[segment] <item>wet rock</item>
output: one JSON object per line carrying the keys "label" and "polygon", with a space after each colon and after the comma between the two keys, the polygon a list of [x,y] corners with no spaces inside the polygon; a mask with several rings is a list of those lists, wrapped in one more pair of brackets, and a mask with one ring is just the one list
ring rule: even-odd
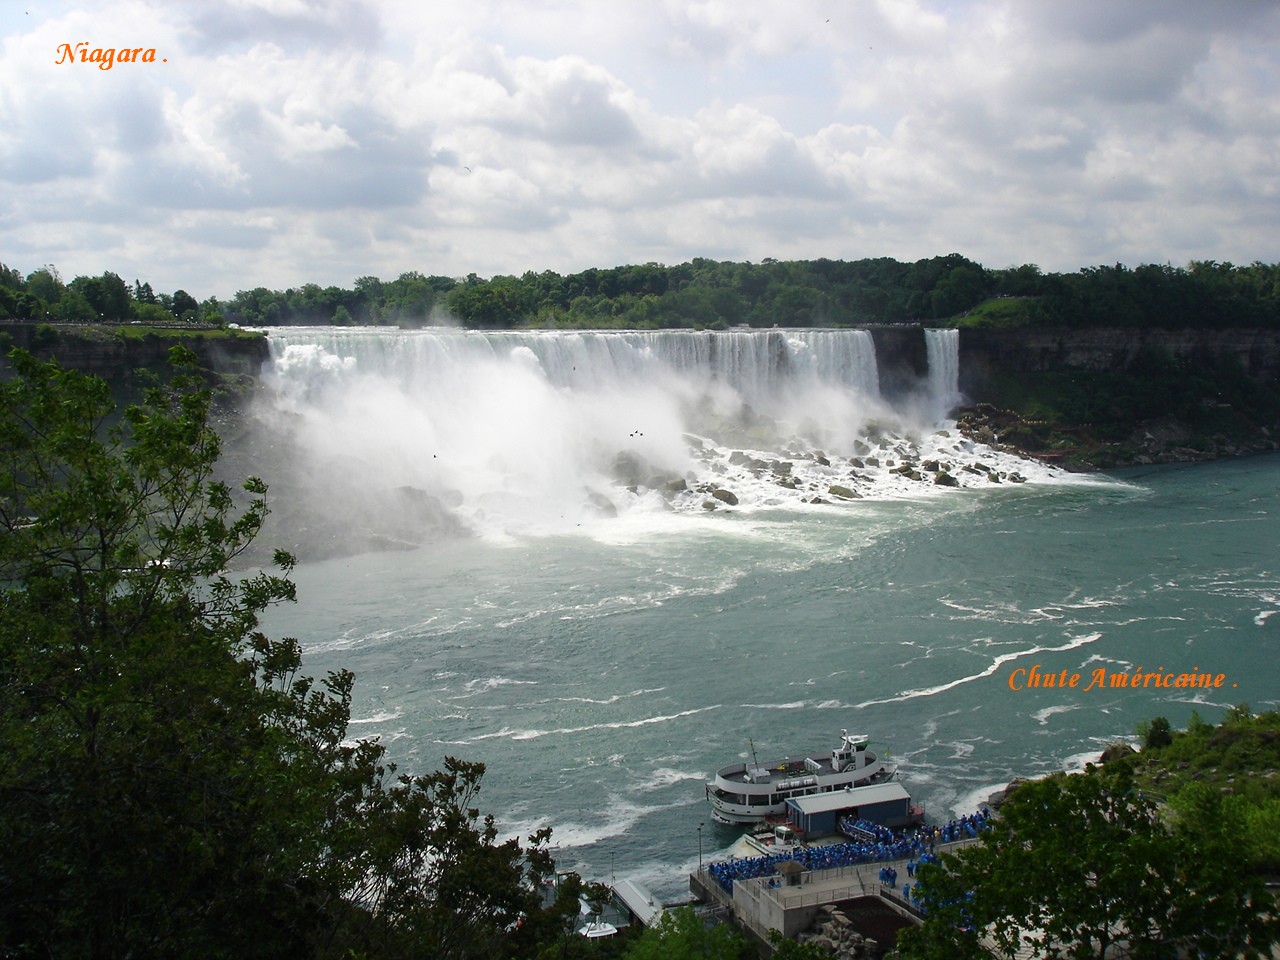
{"label": "wet rock", "polygon": [[1018,778],[1014,779],[1002,789],[990,795],[987,799],[986,803],[991,809],[996,810],[1023,784],[1029,782],[1026,778]]}
{"label": "wet rock", "polygon": [[1136,753],[1134,748],[1124,743],[1117,742],[1108,745],[1101,755],[1099,762],[1105,764],[1118,760]]}
{"label": "wet rock", "polygon": [[613,478],[622,483],[638,483],[642,477],[652,472],[652,469],[645,458],[631,451],[620,451],[615,458],[612,467]]}
{"label": "wet rock", "polygon": [[832,496],[848,500],[857,499],[862,498],[860,494],[848,487],[836,484],[829,486],[827,492]]}
{"label": "wet rock", "polygon": [[722,488],[718,488],[712,491],[712,496],[716,499],[731,506],[739,503],[738,497],[730,491]]}

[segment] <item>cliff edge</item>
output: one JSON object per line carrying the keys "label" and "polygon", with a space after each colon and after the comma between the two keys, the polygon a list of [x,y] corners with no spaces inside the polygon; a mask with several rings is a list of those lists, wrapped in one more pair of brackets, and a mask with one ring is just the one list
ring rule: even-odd
{"label": "cliff edge", "polygon": [[969,405],[956,413],[961,430],[978,441],[1004,446],[1077,470],[1211,459],[1278,449],[1280,434],[1280,330],[1257,328],[1216,329],[1094,328],[1078,329],[1023,327],[1011,329],[961,329],[960,387]]}

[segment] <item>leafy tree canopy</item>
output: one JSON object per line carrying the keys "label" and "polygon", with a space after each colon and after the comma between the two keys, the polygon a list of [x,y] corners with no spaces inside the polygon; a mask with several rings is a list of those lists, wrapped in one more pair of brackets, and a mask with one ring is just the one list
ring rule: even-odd
{"label": "leafy tree canopy", "polygon": [[[350,289],[309,283],[279,291],[261,287],[238,291],[230,300],[199,303],[181,290],[158,296],[136,279],[131,289],[113,273],[73,279],[69,287],[82,295],[77,303],[55,310],[67,287],[51,266],[26,276],[6,267],[0,274],[0,287],[34,298],[23,308],[31,317],[70,320],[138,318],[138,306],[157,301],[177,319],[257,325],[320,324],[384,324],[411,326],[449,321],[479,327],[543,326],[581,328],[857,326],[905,321],[968,326],[1135,326],[1157,328],[1279,327],[1280,323],[1280,265],[1257,262],[1245,266],[1200,260],[1181,268],[1152,264],[1085,267],[1072,274],[1044,273],[1034,264],[990,270],[956,252],[907,263],[884,257],[851,261],[831,260],[736,262],[698,258],[676,265],[649,263],[589,269],[566,275],[546,270],[482,278],[472,273],[461,279],[408,271],[387,282],[371,275],[355,278]],[[18,317],[17,306],[0,301],[0,309]]]}
{"label": "leafy tree canopy", "polygon": [[1251,823],[1245,806],[1204,783],[1188,784],[1170,805],[1140,788],[1130,764],[1122,762],[1076,775],[1059,774],[1020,787],[1003,806],[979,844],[920,869],[918,889],[928,909],[928,919],[920,929],[904,931],[899,943],[904,957],[934,960],[986,956],[983,939],[1007,955],[1074,958],[1194,956],[1269,957],[1280,936],[1273,900],[1249,857]]}
{"label": "leafy tree canopy", "polygon": [[302,675],[299,643],[266,637],[257,619],[269,605],[292,600],[291,556],[277,552],[273,571],[231,575],[267,515],[266,485],[252,478],[238,492],[212,477],[220,444],[208,421],[210,398],[190,370],[191,356],[177,348],[177,376],[149,390],[143,403],[116,414],[105,383],[13,351],[13,378],[0,385],[0,743],[0,955],[19,957],[494,957],[531,955],[555,918],[538,895],[550,867],[544,831],[526,847],[499,839],[493,820],[478,813],[481,766],[451,759],[429,776],[397,776],[379,744],[346,740],[353,676],[341,671],[317,681]]}

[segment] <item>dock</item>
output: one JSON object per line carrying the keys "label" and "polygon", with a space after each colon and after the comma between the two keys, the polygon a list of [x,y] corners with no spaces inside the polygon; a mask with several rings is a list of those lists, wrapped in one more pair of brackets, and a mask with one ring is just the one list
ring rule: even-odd
{"label": "dock", "polygon": [[[792,939],[812,926],[824,907],[870,900],[880,909],[887,909],[901,918],[903,924],[919,924],[923,918],[917,907],[902,896],[901,887],[889,888],[880,882],[881,868],[897,868],[899,879],[907,880],[907,858],[898,859],[809,871],[793,860],[794,868],[784,874],[735,879],[731,895],[704,867],[689,877],[691,893],[696,899],[719,906],[728,911],[741,927],[767,944],[769,930],[777,930],[786,939]],[[937,844],[936,853],[951,852],[980,841],[974,837]]]}

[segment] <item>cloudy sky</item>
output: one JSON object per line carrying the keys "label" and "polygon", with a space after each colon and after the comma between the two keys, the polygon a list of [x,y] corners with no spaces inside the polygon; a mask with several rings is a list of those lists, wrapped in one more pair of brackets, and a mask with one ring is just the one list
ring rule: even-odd
{"label": "cloudy sky", "polygon": [[[501,274],[691,259],[922,257],[959,252],[993,268],[1031,262],[1059,272],[1105,263],[1280,260],[1280,4],[1271,0],[287,0],[0,1],[0,261],[26,273],[52,262],[66,278],[107,271],[208,297],[260,285],[279,289],[307,282],[348,286],[358,276]],[[155,62],[98,64],[60,57],[60,45],[155,50]]]}

